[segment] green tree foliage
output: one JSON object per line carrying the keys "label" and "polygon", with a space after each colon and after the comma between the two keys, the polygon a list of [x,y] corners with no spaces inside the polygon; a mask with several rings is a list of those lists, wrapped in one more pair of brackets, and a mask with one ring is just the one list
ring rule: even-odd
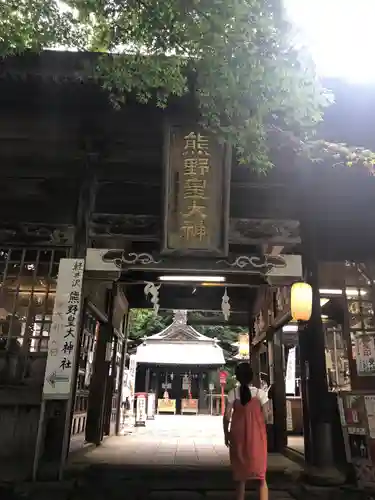
{"label": "green tree foliage", "polygon": [[241,327],[230,326],[224,325],[194,325],[194,328],[202,334],[208,337],[213,338],[217,338],[220,342],[221,347],[227,351],[235,353],[236,349],[232,347],[232,344],[238,341],[238,335],[242,332],[246,333],[249,330]]}
{"label": "green tree foliage", "polygon": [[[78,9],[85,20],[94,22],[93,46],[95,50],[122,51],[120,55],[102,58],[96,73],[107,90],[121,100],[129,92],[135,92],[142,103],[155,97],[158,106],[165,107],[171,95],[183,95],[190,88],[196,99],[202,125],[236,146],[239,160],[264,173],[271,165],[268,154],[270,133],[277,132],[278,140],[297,147],[305,141],[322,117],[322,109],[329,101],[315,74],[308,56],[295,49],[288,24],[282,17],[278,0],[165,0],[158,2],[151,0],[128,0],[124,1],[104,0],[69,0]],[[188,82],[188,74],[193,75],[192,82]]]}
{"label": "green tree foliage", "polygon": [[37,51],[58,46],[71,47],[79,49],[86,46],[90,35],[89,28],[76,17],[70,9],[61,9],[61,4],[54,0],[0,0],[0,56],[4,57],[21,53],[27,50]]}
{"label": "green tree foliage", "polygon": [[[298,153],[317,158],[328,156],[337,164],[339,152],[325,143],[311,142],[315,128],[321,119],[323,110],[331,101],[315,74],[314,66],[308,54],[296,48],[288,22],[284,19],[279,0],[100,0],[66,0],[66,4],[56,0],[0,0],[0,53],[4,56],[29,50],[39,50],[60,45],[81,50],[92,50],[101,54],[91,76],[95,77],[109,93],[115,106],[123,103],[129,93],[135,94],[140,102],[154,101],[159,107],[166,107],[171,96],[181,96],[190,91],[196,100],[200,120],[203,125],[236,147],[239,161],[248,164],[259,172],[264,172],[272,166],[269,155],[270,144],[287,145]],[[340,161],[347,166],[364,165],[373,169],[375,155],[357,154],[355,148],[340,156]]]}
{"label": "green tree foliage", "polygon": [[132,309],[130,313],[129,324],[129,338],[136,340],[146,336],[150,336],[154,334],[158,333],[168,326],[172,321],[172,315],[161,316],[159,315],[155,315],[152,309]]}

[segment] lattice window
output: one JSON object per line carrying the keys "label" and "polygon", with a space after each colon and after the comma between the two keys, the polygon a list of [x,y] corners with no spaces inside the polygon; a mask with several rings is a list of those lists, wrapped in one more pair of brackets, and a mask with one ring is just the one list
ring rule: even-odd
{"label": "lattice window", "polygon": [[66,257],[68,249],[7,248],[0,248],[0,351],[32,353],[45,352],[47,347],[54,303],[59,262],[61,258]]}

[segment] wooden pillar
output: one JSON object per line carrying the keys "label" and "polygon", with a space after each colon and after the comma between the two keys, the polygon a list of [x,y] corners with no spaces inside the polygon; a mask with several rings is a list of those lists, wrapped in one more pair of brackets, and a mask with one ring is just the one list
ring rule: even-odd
{"label": "wooden pillar", "polygon": [[[106,391],[106,395],[104,411],[103,426],[103,435],[110,435],[111,433],[112,410],[113,406],[113,395],[114,391],[117,372],[116,358],[118,339],[114,337],[113,327],[111,333],[111,338],[108,345],[106,346],[110,346],[114,343],[114,346],[110,363],[111,369],[111,374],[108,378]],[[107,354],[109,354],[109,347],[108,347]]]}
{"label": "wooden pillar", "polygon": [[97,343],[93,374],[90,386],[90,392],[88,400],[88,406],[86,430],[86,441],[90,443],[100,444],[102,439],[102,429],[106,389],[109,366],[109,363],[106,359],[107,342],[110,342],[111,330],[108,324],[100,324],[99,333]]}
{"label": "wooden pillar", "polygon": [[317,471],[322,483],[335,481],[339,476],[334,469],[334,460],[332,436],[332,414],[328,390],[325,356],[325,339],[321,315],[318,269],[318,264],[315,233],[313,220],[305,221],[301,228],[303,248],[303,264],[305,279],[312,287],[313,293],[312,315],[309,321],[300,326],[299,334],[303,408],[304,418],[304,430],[306,449],[305,459],[308,465]]}
{"label": "wooden pillar", "polygon": [[146,415],[148,415],[148,394],[150,390],[150,367],[148,366],[146,366],[145,377],[145,384],[146,402]]}
{"label": "wooden pillar", "polygon": [[121,355],[120,371],[119,378],[119,386],[117,402],[116,425],[115,429],[116,435],[119,435],[121,430],[121,419],[122,409],[123,393],[124,377],[124,373],[126,362],[127,353],[128,333],[129,315],[129,311],[124,317],[122,326],[123,340]]}
{"label": "wooden pillar", "polygon": [[304,456],[306,463],[310,464],[313,463],[312,458],[312,446],[311,423],[311,419],[309,403],[308,392],[307,378],[309,375],[309,368],[307,356],[308,347],[307,338],[304,334],[305,333],[302,326],[299,332],[299,358],[301,378],[300,385],[300,394],[302,399],[303,419]]}
{"label": "wooden pillar", "polygon": [[148,366],[146,366],[145,375],[145,383],[144,388],[145,386],[145,392],[147,395],[150,389],[150,367]]}
{"label": "wooden pillar", "polygon": [[155,411],[157,414],[158,404],[159,395],[160,387],[160,369],[157,365],[154,369],[155,377],[156,378],[155,385]]}
{"label": "wooden pillar", "polygon": [[[221,414],[220,409],[221,398],[219,397],[217,397],[216,400],[216,414],[219,415]],[[221,387],[219,382],[220,380],[220,368],[217,368],[217,387],[219,387],[219,392],[221,389]]]}
{"label": "wooden pillar", "polygon": [[[100,324],[94,366],[94,370],[92,380],[90,386],[90,392],[89,397],[86,430],[86,441],[98,445],[101,443],[103,436],[103,422],[106,398],[106,392],[108,383],[109,367],[111,360],[107,358],[107,348],[112,339],[113,328],[111,322]],[[109,320],[112,316],[113,290],[108,291],[108,301],[107,312],[112,311],[108,315]]]}
{"label": "wooden pillar", "polygon": [[204,395],[204,372],[201,371],[199,374],[199,384],[198,388],[199,392],[198,399],[198,411],[202,413],[205,408],[204,407],[205,400]]}
{"label": "wooden pillar", "polygon": [[268,344],[270,369],[270,384],[272,384],[272,399],[274,420],[273,427],[273,432],[274,452],[282,453],[287,444],[286,413],[286,397],[285,386],[284,365],[282,339],[282,331],[278,330],[274,335],[272,340]]}
{"label": "wooden pillar", "polygon": [[249,335],[250,351],[249,349],[250,361],[251,367],[253,371],[253,383],[255,387],[260,387],[260,371],[261,373],[260,364],[260,351],[259,353],[260,343],[256,346],[252,346],[252,341],[254,337],[254,318],[251,312],[249,315]]}
{"label": "wooden pillar", "polygon": [[84,165],[81,178],[79,198],[77,205],[76,220],[73,246],[72,251],[72,255],[76,258],[85,258],[89,240],[89,229],[91,214],[93,213],[95,204],[97,189],[96,164],[98,159],[98,155],[88,153],[87,160]]}

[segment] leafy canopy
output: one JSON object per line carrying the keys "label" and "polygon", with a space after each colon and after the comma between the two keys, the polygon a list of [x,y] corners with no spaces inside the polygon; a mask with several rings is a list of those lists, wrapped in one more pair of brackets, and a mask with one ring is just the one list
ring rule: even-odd
{"label": "leafy canopy", "polygon": [[87,44],[89,33],[88,27],[79,21],[71,10],[63,9],[57,0],[0,0],[0,57],[19,54],[27,50],[37,51],[58,46],[82,48]]}
{"label": "leafy canopy", "polygon": [[[279,0],[66,0],[71,10],[61,8],[62,3],[55,0],[0,0],[0,55],[7,55],[22,52],[27,49],[38,50],[62,45],[66,47],[96,51],[102,54],[94,74],[111,96],[112,101],[117,105],[124,101],[128,93],[133,92],[141,103],[154,100],[158,106],[165,107],[172,95],[181,96],[191,90],[196,100],[202,125],[237,147],[238,159],[262,173],[272,166],[269,157],[270,138],[276,133],[277,143],[290,145],[297,151],[309,152],[311,148],[305,147],[322,115],[322,109],[331,102],[314,73],[314,67],[308,55],[295,47],[289,26],[282,13]],[[347,153],[342,161],[346,164],[363,164],[362,160],[354,161]],[[320,142],[311,147],[320,149]]]}
{"label": "leafy canopy", "polygon": [[160,316],[155,314],[153,310],[149,309],[131,309],[129,320],[129,338],[135,340],[139,339],[159,333],[172,322],[172,315]]}

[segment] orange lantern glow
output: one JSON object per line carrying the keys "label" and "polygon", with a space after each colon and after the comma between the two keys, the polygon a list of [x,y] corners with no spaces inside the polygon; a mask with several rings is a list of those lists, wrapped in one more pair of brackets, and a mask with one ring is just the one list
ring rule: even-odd
{"label": "orange lantern glow", "polygon": [[249,335],[247,334],[240,334],[238,337],[239,349],[239,353],[242,358],[248,358],[249,356]]}
{"label": "orange lantern glow", "polygon": [[310,319],[312,311],[312,288],[309,284],[302,282],[294,283],[291,288],[291,314],[294,321],[307,321]]}

